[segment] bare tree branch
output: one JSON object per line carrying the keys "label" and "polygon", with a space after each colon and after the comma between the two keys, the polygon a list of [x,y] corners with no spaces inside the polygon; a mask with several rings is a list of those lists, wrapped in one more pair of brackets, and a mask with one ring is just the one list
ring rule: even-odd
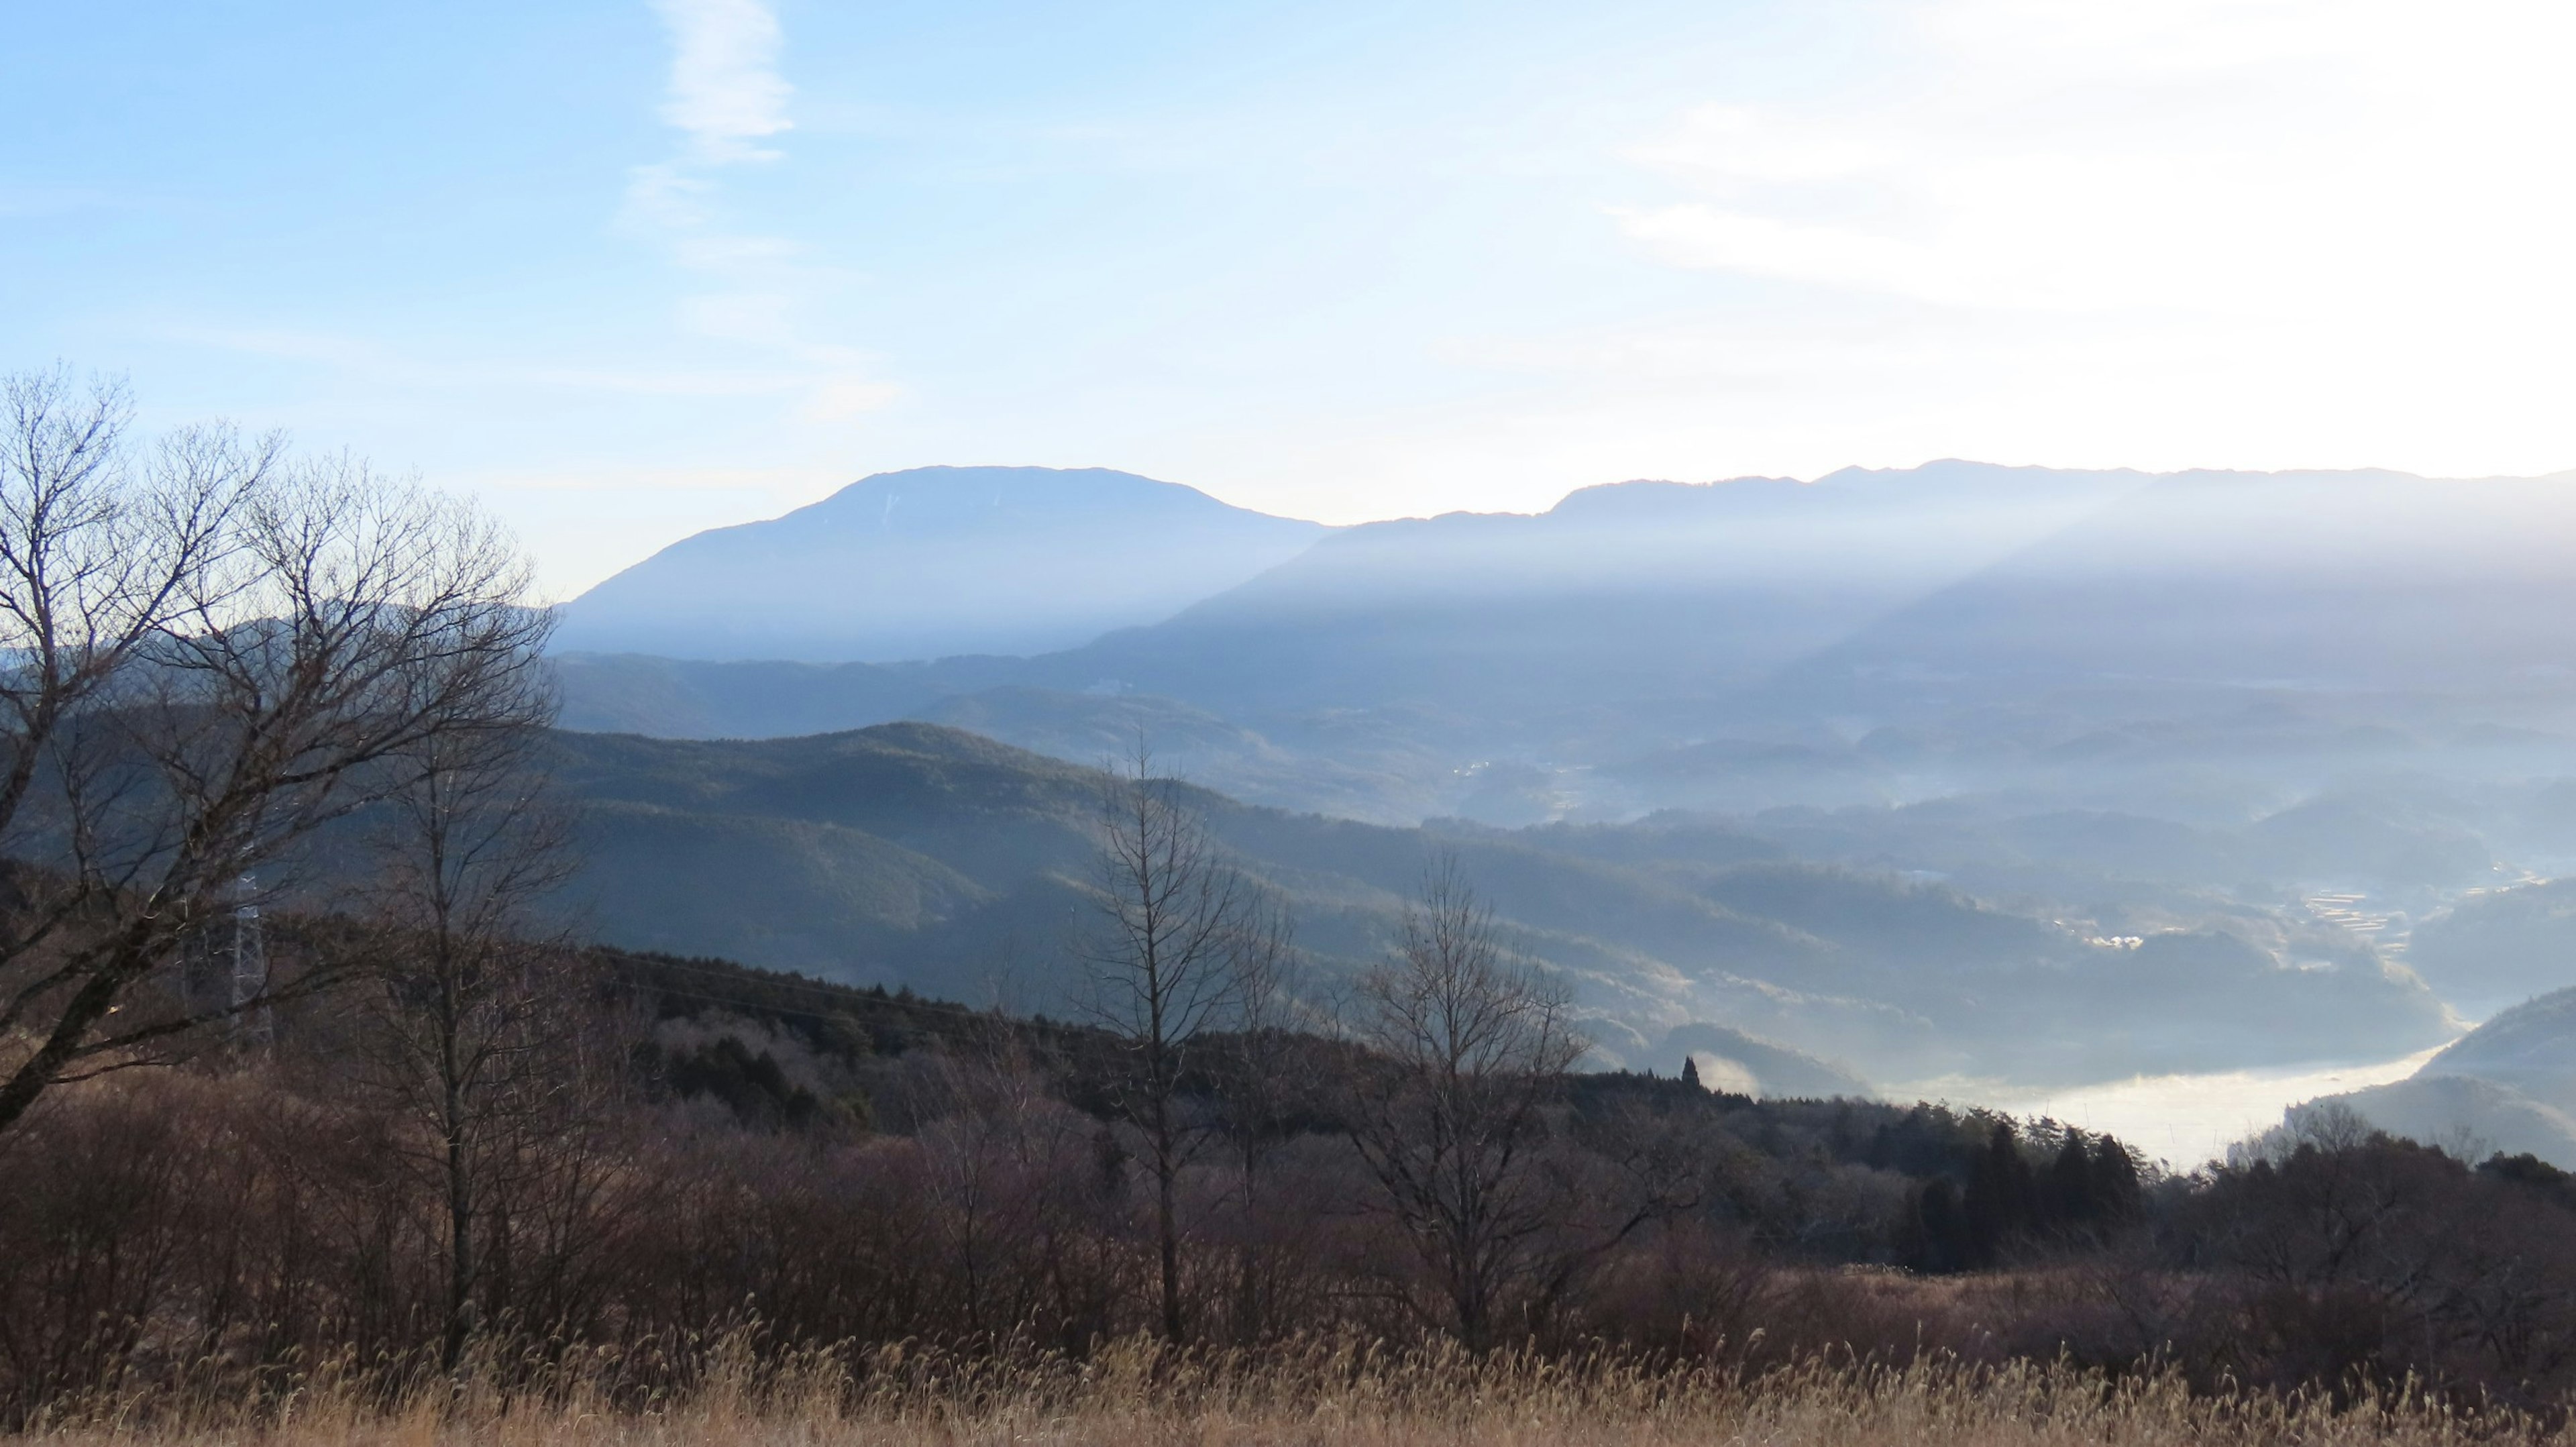
{"label": "bare tree branch", "polygon": [[1177,1181],[1203,1134],[1199,1123],[1184,1118],[1180,1093],[1191,1050],[1233,1000],[1237,959],[1246,940],[1252,889],[1224,859],[1173,778],[1157,775],[1142,740],[1127,768],[1107,775],[1096,884],[1101,926],[1086,950],[1089,1018],[1122,1042],[1127,1063],[1117,1090],[1120,1109],[1142,1136],[1154,1184],[1162,1330],[1175,1343],[1185,1334],[1180,1287]]}
{"label": "bare tree branch", "polygon": [[0,381],[0,856],[18,862],[22,896],[0,925],[0,1129],[3,1133],[72,1065],[240,1013],[243,1000],[193,1001],[172,977],[189,941],[231,915],[248,872],[284,861],[320,828],[417,781],[427,751],[524,732],[552,717],[540,656],[550,619],[527,604],[529,569],[507,537],[469,508],[341,456],[288,464],[280,441],[213,426],[174,433],[140,455],[125,437],[130,407],[112,384],[79,395],[59,370]]}
{"label": "bare tree branch", "polygon": [[1555,1203],[1532,1159],[1547,1130],[1542,1108],[1559,1080],[1588,1047],[1567,1023],[1568,996],[1554,981],[1505,959],[1489,909],[1462,878],[1454,858],[1443,857],[1426,875],[1420,899],[1407,912],[1397,958],[1360,979],[1351,1031],[1366,1052],[1348,1101],[1351,1137],[1393,1216],[1438,1284],[1450,1322],[1473,1351],[1492,1346],[1498,1309],[1509,1292],[1533,1274],[1532,1244],[1552,1223]]}

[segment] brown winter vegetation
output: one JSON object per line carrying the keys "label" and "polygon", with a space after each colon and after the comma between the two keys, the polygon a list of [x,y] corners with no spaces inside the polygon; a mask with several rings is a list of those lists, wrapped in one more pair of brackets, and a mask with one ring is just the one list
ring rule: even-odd
{"label": "brown winter vegetation", "polygon": [[2576,1217],[2565,1181],[2528,1162],[2477,1168],[2388,1140],[2308,1142],[2273,1159],[2155,1186],[2122,1217],[2022,1219],[1985,1265],[1951,1266],[1925,1238],[1924,1203],[1962,1176],[1965,1218],[1987,1219],[1992,1180],[2040,1212],[2046,1168],[2081,1155],[1994,1120],[1852,1103],[1755,1102],[1643,1077],[1569,1076],[1548,1092],[1519,1167],[1497,1179],[1531,1225],[1490,1254],[1488,1351],[1470,1349],[1441,1242],[1427,1241],[1323,1099],[1250,1150],[1226,1139],[1222,1088],[1191,1088],[1182,1102],[1224,1147],[1197,1151],[1175,1189],[1183,1347],[1145,1345],[1165,1329],[1154,1183],[1123,1112],[1084,1077],[1116,1066],[1114,1041],[856,993],[839,1026],[882,1047],[837,1077],[759,1007],[748,975],[734,1011],[651,1001],[651,970],[716,990],[709,966],[605,960],[600,1005],[472,1131],[465,1310],[456,1311],[458,1237],[436,1117],[352,1081],[381,1063],[343,1043],[372,1013],[285,1019],[264,1057],[115,1075],[56,1090],[0,1146],[0,1413],[22,1430],[247,1432],[223,1414],[285,1412],[287,1434],[695,1434],[716,1414],[745,1432],[1088,1440],[1143,1431],[1160,1440],[1367,1440],[1577,1432],[1576,1440],[1956,1434],[2215,1440],[2299,1440],[2444,1440],[2506,1408],[2555,1424],[2576,1367]]}
{"label": "brown winter vegetation", "polygon": [[1474,1357],[1454,1348],[1392,1352],[1355,1343],[1295,1342],[1253,1354],[1185,1355],[1140,1336],[1076,1359],[1053,1355],[973,1359],[904,1350],[764,1357],[746,1338],[727,1339],[684,1385],[643,1396],[620,1390],[620,1361],[592,1358],[502,1391],[485,1369],[389,1391],[364,1377],[326,1373],[294,1393],[248,1403],[230,1395],[148,1403],[102,1399],[31,1425],[19,1440],[71,1447],[116,1444],[273,1444],[282,1447],[488,1443],[511,1447],[614,1447],[765,1442],[884,1444],[1312,1444],[1316,1447],[1407,1447],[1435,1443],[1625,1447],[1761,1443],[1768,1447],[1868,1447],[1937,1444],[1983,1447],[2227,1447],[2296,1442],[2304,1447],[2394,1447],[2566,1441],[2567,1432],[2510,1410],[2468,1411],[2405,1392],[2352,1398],[2195,1393],[2169,1374],[2120,1377],[2022,1361],[1992,1369],[1939,1360],[1901,1369],[1816,1362],[1756,1379],[1725,1370],[1656,1368],[1604,1355],[1566,1361],[1517,1354]]}

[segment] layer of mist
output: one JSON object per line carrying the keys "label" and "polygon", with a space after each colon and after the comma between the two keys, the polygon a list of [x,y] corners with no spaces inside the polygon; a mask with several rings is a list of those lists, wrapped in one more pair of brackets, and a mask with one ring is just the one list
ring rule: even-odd
{"label": "layer of mist", "polygon": [[[569,728],[679,739],[781,739],[915,719],[1090,765],[1151,741],[1160,760],[1251,817],[1298,818],[1335,841],[1278,861],[1242,846],[1316,912],[1319,950],[1346,965],[1380,948],[1396,899],[1433,844],[1492,851],[1483,885],[1547,960],[1580,979],[1610,1061],[1678,1066],[1687,1029],[1729,1030],[1883,1089],[1960,1077],[2047,1088],[2165,1073],[2292,1069],[2385,1060],[2431,1047],[2514,1002],[2576,983],[2576,911],[2547,880],[2576,867],[2576,650],[2565,639],[2576,531],[2567,478],[2437,481],[2389,473],[2073,473],[1949,462],[1898,472],[1585,488],[1542,516],[1462,514],[1318,532],[1239,580],[1059,651],[914,658],[810,647],[824,604],[765,615],[746,594],[722,649],[641,628],[610,657],[571,627],[559,662]],[[1044,959],[1044,937],[1029,877],[891,861],[850,841],[829,889],[914,900],[867,908],[918,921],[853,954],[842,925],[641,935],[625,940],[954,991],[999,955]],[[985,556],[1013,566],[1034,534],[1011,524]],[[1689,896],[1695,911],[1664,922],[1637,890]],[[1383,835],[1390,863],[1361,867],[1337,852]],[[632,837],[682,829],[669,815],[634,821]],[[1084,534],[1061,531],[1062,554],[1080,565]],[[965,523],[942,547],[985,549]]]}

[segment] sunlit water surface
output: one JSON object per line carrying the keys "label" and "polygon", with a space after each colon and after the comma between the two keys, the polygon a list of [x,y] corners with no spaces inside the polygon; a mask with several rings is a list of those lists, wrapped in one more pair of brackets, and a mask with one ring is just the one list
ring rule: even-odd
{"label": "sunlit water surface", "polygon": [[2088,1131],[2108,1133],[2183,1172],[2222,1156],[2228,1146],[2280,1124],[2285,1108],[2317,1097],[2351,1091],[2408,1077],[2442,1048],[2437,1047],[2401,1058],[2373,1063],[2138,1077],[2123,1081],[2037,1093],[2001,1085],[1953,1080],[1927,1082],[1887,1093],[1894,1099],[1920,1098],[1988,1106],[2022,1116],[2047,1116]]}

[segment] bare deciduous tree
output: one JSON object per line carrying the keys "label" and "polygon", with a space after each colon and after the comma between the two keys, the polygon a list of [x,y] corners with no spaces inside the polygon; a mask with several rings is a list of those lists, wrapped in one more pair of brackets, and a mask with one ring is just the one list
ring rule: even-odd
{"label": "bare deciduous tree", "polygon": [[1443,859],[1426,876],[1421,897],[1407,912],[1397,958],[1362,977],[1354,993],[1351,1033],[1372,1058],[1360,1062],[1348,1109],[1352,1139],[1394,1217],[1437,1287],[1450,1323],[1471,1350],[1492,1346],[1498,1307],[1537,1268],[1538,1243],[1555,1225],[1557,1203],[1536,1157],[1547,1130],[1544,1107],[1559,1079],[1588,1046],[1568,1025],[1566,993],[1536,971],[1505,959],[1489,909],[1461,877],[1454,860]]}
{"label": "bare deciduous tree", "polygon": [[187,942],[238,906],[239,880],[354,808],[406,786],[429,745],[524,730],[548,716],[540,653],[548,620],[527,606],[528,566],[504,534],[466,507],[342,457],[287,464],[275,439],[252,442],[219,427],[177,433],[142,457],[126,437],[128,406],[114,387],[80,395],[59,372],[14,378],[0,392],[0,843],[17,897],[0,923],[0,1133],[8,1130],[51,1085],[141,1058],[213,1017],[262,1007],[330,976],[324,968],[212,1004],[141,986],[167,978]]}
{"label": "bare deciduous tree", "polygon": [[1087,947],[1089,1016],[1123,1045],[1127,1061],[1117,1093],[1121,1112],[1143,1137],[1145,1163],[1153,1176],[1162,1332],[1175,1343],[1184,1335],[1177,1186],[1201,1134],[1198,1123],[1185,1117],[1181,1088],[1192,1045],[1224,1016],[1235,985],[1234,966],[1250,924],[1251,888],[1223,859],[1175,779],[1154,774],[1149,754],[1140,746],[1129,768],[1108,776],[1097,880],[1102,925]]}
{"label": "bare deciduous tree", "polygon": [[1264,1179],[1272,1154],[1290,1133],[1297,1106],[1314,1095],[1312,1082],[1293,1079],[1300,1056],[1299,1033],[1313,1026],[1301,997],[1303,982],[1291,918],[1283,900],[1257,890],[1247,906],[1231,957],[1230,1058],[1218,1073],[1217,1102],[1235,1155],[1237,1226],[1233,1323],[1238,1340],[1264,1336],[1276,1318],[1283,1277],[1295,1274],[1284,1256],[1295,1244],[1280,1239]]}
{"label": "bare deciduous tree", "polygon": [[562,817],[546,804],[533,757],[541,737],[524,730],[431,738],[401,759],[402,786],[373,811],[375,965],[364,997],[365,1082],[418,1127],[425,1172],[435,1180],[443,1220],[447,1265],[441,1355],[443,1369],[454,1370],[476,1325],[482,1269],[477,1230],[487,1231],[494,1193],[545,1160],[537,1145],[553,1109],[580,1092],[565,1070],[581,1057],[572,1043],[592,1005],[570,952],[535,937],[529,906],[564,879],[572,867]]}
{"label": "bare deciduous tree", "polygon": [[1295,944],[1293,920],[1284,902],[1263,889],[1249,892],[1229,950],[1228,1025],[1233,1034],[1233,1058],[1218,1091],[1237,1155],[1246,1202],[1256,1195],[1263,1161],[1283,1131],[1298,1092],[1288,1077],[1295,1056],[1297,1032],[1312,1026],[1301,999],[1302,975]]}

